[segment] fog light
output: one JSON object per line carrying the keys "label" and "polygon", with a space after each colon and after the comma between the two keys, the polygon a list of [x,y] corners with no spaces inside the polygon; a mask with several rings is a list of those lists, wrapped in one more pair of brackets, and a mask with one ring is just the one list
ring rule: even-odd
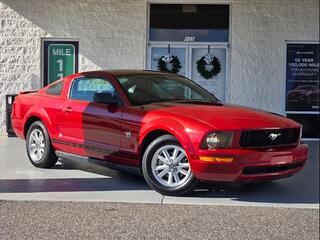
{"label": "fog light", "polygon": [[224,162],[229,163],[233,162],[233,158],[229,157],[215,157],[205,156],[201,156],[198,158],[202,161],[209,162]]}

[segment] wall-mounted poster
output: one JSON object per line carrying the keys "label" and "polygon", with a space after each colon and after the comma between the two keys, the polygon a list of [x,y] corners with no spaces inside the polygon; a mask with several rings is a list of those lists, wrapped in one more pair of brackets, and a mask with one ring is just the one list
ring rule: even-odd
{"label": "wall-mounted poster", "polygon": [[319,111],[320,86],[319,77],[319,43],[287,43],[286,66],[286,111]]}

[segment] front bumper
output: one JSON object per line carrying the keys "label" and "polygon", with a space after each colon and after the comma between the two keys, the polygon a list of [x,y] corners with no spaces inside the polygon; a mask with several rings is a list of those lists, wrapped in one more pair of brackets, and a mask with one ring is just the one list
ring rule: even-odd
{"label": "front bumper", "polygon": [[[301,144],[293,148],[285,149],[272,149],[268,150],[250,149],[227,149],[205,150],[199,150],[197,154],[191,158],[190,163],[194,176],[198,179],[204,181],[242,182],[247,181],[258,181],[269,180],[286,177],[296,173],[302,169],[307,159],[308,153],[308,146],[305,144]],[[210,156],[226,158],[233,158],[233,161],[229,163],[219,162],[206,162],[199,159],[200,156]]]}

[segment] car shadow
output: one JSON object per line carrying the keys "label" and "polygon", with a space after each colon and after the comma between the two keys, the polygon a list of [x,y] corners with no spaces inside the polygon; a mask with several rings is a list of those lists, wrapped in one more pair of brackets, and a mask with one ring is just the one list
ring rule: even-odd
{"label": "car shadow", "polygon": [[232,184],[228,183],[220,184],[205,184],[201,188],[201,186],[196,189],[191,194],[186,197],[191,198],[212,198],[229,199],[233,201],[247,202],[258,203],[280,203],[311,204],[315,204],[319,203],[319,192],[316,187],[312,188],[293,188],[294,181],[286,180],[280,180],[273,182],[238,184]]}
{"label": "car shadow", "polygon": [[[8,179],[0,180],[0,193],[22,193],[45,192],[66,192],[99,191],[117,191],[140,190],[144,190],[148,189],[147,185],[145,184],[143,180],[135,179],[129,179],[128,177],[124,179],[114,178],[99,177],[95,178],[62,178],[40,179]],[[130,184],[126,184],[130,180]]]}
{"label": "car shadow", "polygon": [[[145,181],[141,178],[128,174],[121,173],[116,177],[79,178],[61,178],[39,179],[4,179],[0,180],[0,193],[22,193],[57,192],[92,192],[115,191],[129,191],[150,190]],[[299,204],[315,203],[319,203],[319,196],[315,193],[311,195],[303,193],[289,191],[287,184],[283,184],[275,182],[268,183],[241,184],[213,183],[200,183],[198,187],[190,194],[182,198],[215,199],[219,198],[224,199],[229,199],[233,201],[252,202],[277,203],[295,203]]]}
{"label": "car shadow", "polygon": [[[311,146],[310,157],[306,165],[302,171],[292,177],[271,182],[251,183],[246,184],[226,183],[200,183],[198,187],[190,194],[180,198],[192,199],[192,201],[203,200],[214,203],[215,199],[221,200],[225,199],[230,201],[257,203],[279,203],[288,204],[292,203],[299,204],[319,204],[319,155],[317,152],[318,143],[314,146]],[[52,168],[44,171],[66,171],[79,170],[95,174],[91,176],[87,177],[71,178],[65,177],[60,178],[36,179],[0,179],[0,193],[21,193],[44,192],[77,192],[86,191],[90,192],[115,191],[129,191],[150,190],[140,173],[127,167],[120,168],[114,167],[103,161],[74,161],[61,159],[59,164]]]}

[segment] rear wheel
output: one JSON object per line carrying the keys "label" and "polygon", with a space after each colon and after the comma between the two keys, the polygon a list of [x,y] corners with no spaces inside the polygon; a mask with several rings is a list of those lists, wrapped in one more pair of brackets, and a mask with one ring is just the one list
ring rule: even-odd
{"label": "rear wheel", "polygon": [[50,140],[49,135],[45,127],[41,121],[35,121],[29,128],[27,133],[26,140],[26,144],[27,152],[30,162],[35,166],[41,168],[50,168],[56,164],[58,158],[55,154]]}
{"label": "rear wheel", "polygon": [[195,188],[197,181],[194,177],[187,157],[185,151],[177,140],[171,135],[163,135],[152,142],[147,148],[144,154],[142,162],[142,172],[149,186],[164,195],[183,195],[189,193]]}

